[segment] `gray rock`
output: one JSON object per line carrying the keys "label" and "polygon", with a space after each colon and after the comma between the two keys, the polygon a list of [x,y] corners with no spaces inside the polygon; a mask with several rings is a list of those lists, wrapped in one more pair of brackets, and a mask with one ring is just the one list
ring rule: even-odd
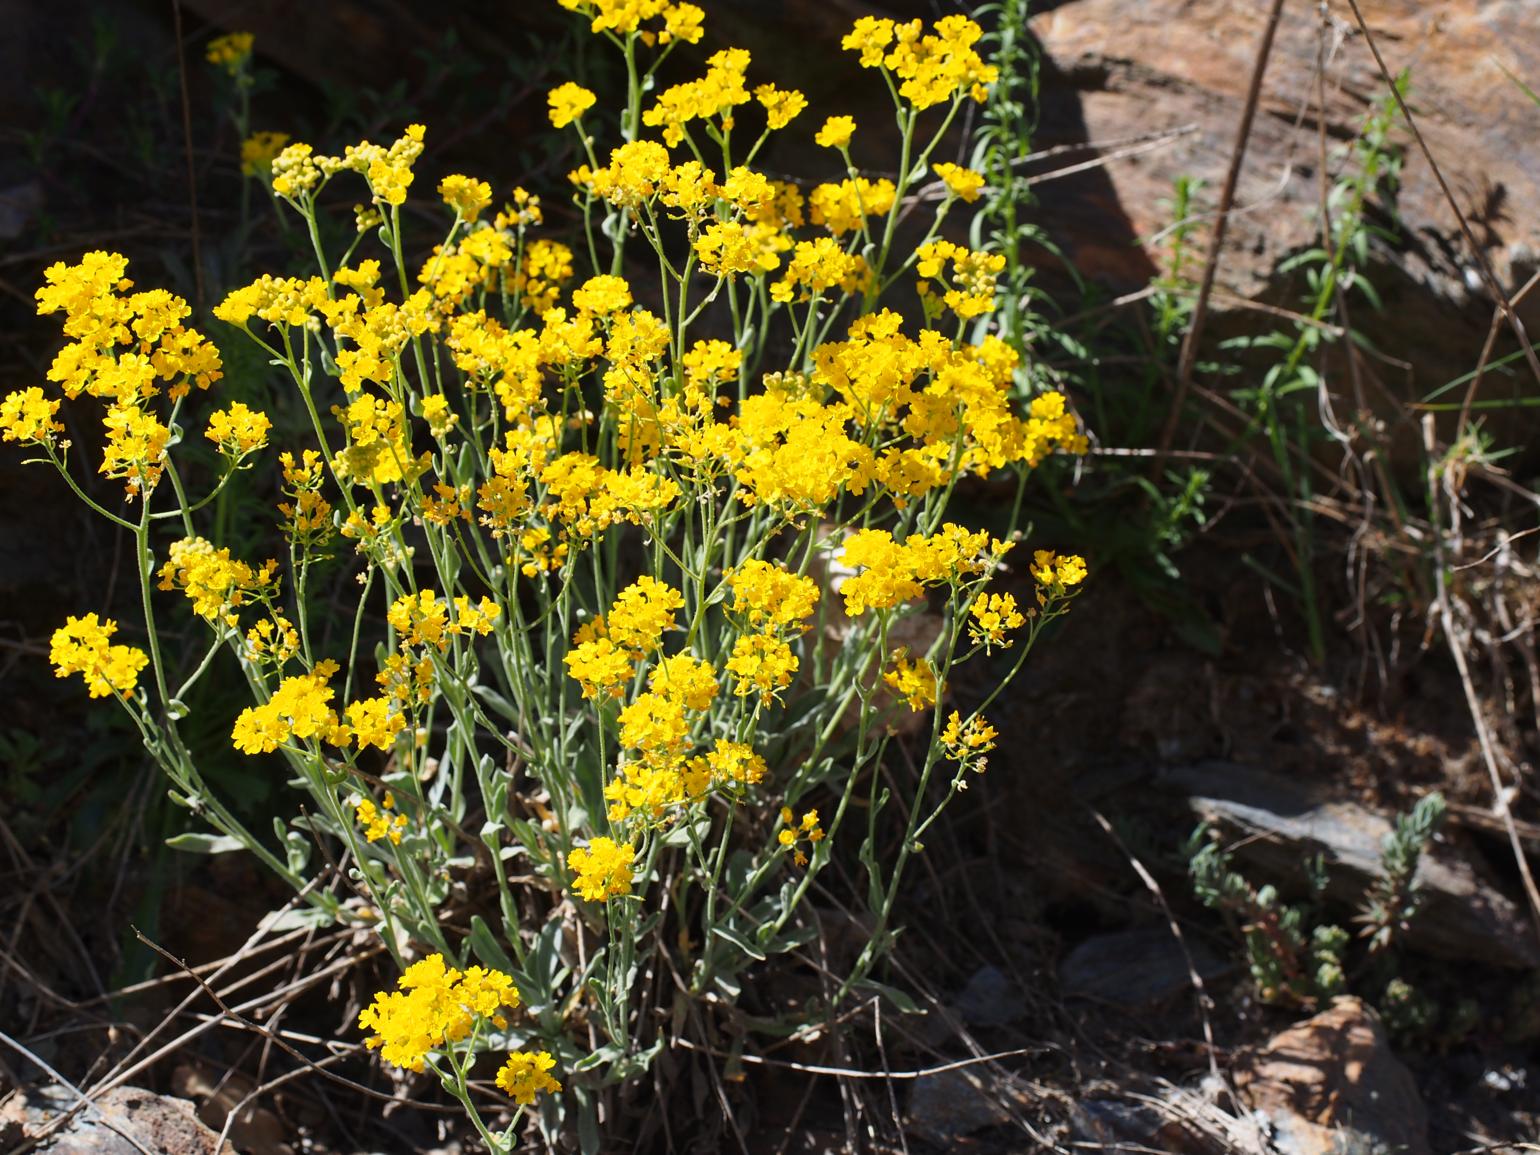
{"label": "gray rock", "polygon": [[1023,1016],[1022,997],[1005,974],[993,966],[984,966],[975,972],[953,1002],[954,1008],[967,1024],[977,1027],[1005,1026]]}
{"label": "gray rock", "polygon": [[949,1146],[965,1136],[990,1128],[1008,1125],[1016,1112],[1027,1108],[1032,1101],[1025,1088],[1011,1078],[993,1073],[982,1065],[945,1071],[915,1079],[908,1098],[906,1123],[915,1133],[935,1142]]}
{"label": "gray rock", "polygon": [[[1306,784],[1246,766],[1224,763],[1207,763],[1162,773],[1161,784],[1186,794],[1196,815],[1248,835],[1237,850],[1237,858],[1250,863],[1269,881],[1303,880],[1303,862],[1322,854],[1331,878],[1327,896],[1352,903],[1361,895],[1366,882],[1378,875],[1382,840],[1392,829],[1392,821],[1354,802],[1329,800]],[[1423,856],[1417,877],[1425,895],[1423,905],[1407,934],[1408,945],[1432,955],[1520,968],[1540,967],[1540,943],[1523,911],[1449,844],[1439,841]]]}
{"label": "gray rock", "polygon": [[[41,1155],[142,1155],[145,1150],[160,1155],[213,1155],[218,1136],[197,1119],[193,1103],[132,1087],[120,1087],[99,1096],[34,1149]],[[0,1102],[0,1138],[28,1140],[41,1136],[54,1118],[68,1111],[77,1101],[75,1095],[57,1086],[43,1086],[14,1091]],[[219,1155],[235,1155],[235,1150],[227,1141]]]}
{"label": "gray rock", "polygon": [[[1187,959],[1169,928],[1147,928],[1097,935],[1079,944],[1060,965],[1061,989],[1065,995],[1090,998],[1133,1009],[1161,1002],[1192,987]],[[1188,945],[1194,967],[1205,980],[1224,974],[1231,966],[1189,938]]]}

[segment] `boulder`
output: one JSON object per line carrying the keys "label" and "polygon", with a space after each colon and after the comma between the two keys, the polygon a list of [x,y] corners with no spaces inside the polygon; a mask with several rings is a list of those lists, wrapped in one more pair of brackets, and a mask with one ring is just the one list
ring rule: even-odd
{"label": "boulder", "polygon": [[[1237,860],[1251,865],[1259,880],[1287,884],[1303,877],[1303,862],[1320,853],[1331,877],[1327,897],[1356,903],[1368,881],[1379,874],[1382,840],[1392,829],[1392,820],[1353,801],[1333,799],[1306,783],[1239,764],[1212,762],[1163,772],[1160,783],[1186,795],[1194,814],[1245,836],[1236,851]],[[1519,968],[1540,966],[1540,944],[1525,912],[1447,841],[1438,840],[1423,854],[1416,877],[1424,895],[1422,905],[1407,934],[1408,945],[1432,955]]]}
{"label": "boulder", "polygon": [[[1196,211],[1205,227],[1228,166],[1269,4],[1248,0],[1068,0],[1036,15],[1030,24],[1043,53],[1041,148],[1101,142],[1105,167],[1038,186],[1044,222],[1073,265],[1117,290],[1141,289],[1161,260],[1159,234],[1171,223],[1169,204],[1175,179],[1186,175],[1206,183]],[[1532,0],[1377,0],[1360,5],[1391,72],[1410,67],[1414,115],[1498,280],[1511,295],[1540,264],[1540,218],[1530,194],[1540,180],[1540,110],[1505,73],[1540,88],[1540,45]],[[1226,334],[1223,315],[1247,300],[1266,297],[1293,307],[1304,285],[1279,277],[1281,260],[1314,244],[1320,189],[1320,130],[1325,128],[1329,173],[1339,167],[1334,155],[1360,132],[1371,105],[1387,88],[1345,2],[1285,4],[1267,71],[1220,263],[1214,305],[1215,339]],[[1380,247],[1373,275],[1387,306],[1379,314],[1361,305],[1352,321],[1410,368],[1387,370],[1386,381],[1422,392],[1472,368],[1493,311],[1472,253],[1432,171],[1401,124],[1392,140],[1404,157],[1396,242]],[[1035,176],[1097,155],[1079,153],[1045,158]],[[1523,310],[1532,336],[1540,321],[1540,293]],[[1166,134],[1164,143],[1131,141]]]}
{"label": "boulder", "polygon": [[1319,1014],[1278,1034],[1236,1072],[1236,1082],[1243,1096],[1270,1127],[1272,1147],[1285,1155],[1430,1155],[1426,1109],[1410,1072],[1391,1051],[1384,1030],[1375,1016],[1359,999],[1343,996]]}

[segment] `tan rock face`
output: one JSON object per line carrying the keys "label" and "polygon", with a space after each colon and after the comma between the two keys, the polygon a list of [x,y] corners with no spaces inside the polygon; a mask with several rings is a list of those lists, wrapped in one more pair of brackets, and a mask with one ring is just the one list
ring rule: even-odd
{"label": "tan rock face", "polygon": [[[1168,203],[1175,178],[1187,175],[1207,182],[1200,210],[1211,210],[1225,173],[1269,5],[1248,0],[1068,0],[1031,21],[1044,55],[1042,147],[1077,141],[1117,141],[1166,130],[1187,129],[1169,143],[1110,163],[1100,172],[1039,185],[1047,227],[1081,269],[1123,291],[1142,287],[1161,254],[1149,241],[1171,222]],[[1390,70],[1412,69],[1412,110],[1480,246],[1510,295],[1540,264],[1540,146],[1540,111],[1502,69],[1540,87],[1540,15],[1530,0],[1359,0]],[[1216,304],[1222,313],[1227,293],[1294,305],[1303,287],[1277,275],[1281,259],[1314,243],[1321,194],[1320,125],[1325,124],[1328,176],[1339,171],[1343,146],[1357,136],[1384,83],[1344,0],[1330,0],[1324,20],[1315,4],[1297,0],[1284,6],[1220,266]],[[1378,246],[1374,278],[1386,299],[1383,313],[1361,306],[1353,322],[1407,364],[1405,390],[1419,393],[1472,367],[1492,311],[1473,255],[1428,165],[1401,125],[1393,136],[1405,159],[1396,209],[1401,225],[1396,243]],[[1532,332],[1540,323],[1540,298],[1522,310]]]}
{"label": "tan rock face", "polygon": [[1277,1035],[1238,1075],[1238,1083],[1253,1108],[1266,1116],[1273,1130],[1274,1147],[1291,1155],[1325,1155],[1345,1151],[1398,1151],[1408,1155],[1425,1155],[1428,1151],[1426,1111],[1410,1073],[1392,1053],[1379,1022],[1359,999],[1343,996],[1319,1014]]}
{"label": "tan rock face", "polygon": [[[1110,166],[1113,188],[1136,232],[1148,237],[1168,224],[1158,204],[1179,174],[1198,176],[1218,187],[1228,159],[1268,6],[1247,0],[1073,0],[1035,18],[1032,25],[1054,74],[1051,89],[1067,86],[1077,96],[1087,138],[1094,141],[1192,124],[1198,129],[1165,147]],[[1412,104],[1422,130],[1500,278],[1511,286],[1517,269],[1532,270],[1540,253],[1540,214],[1529,205],[1540,178],[1540,111],[1501,70],[1540,84],[1540,44],[1534,7],[1525,0],[1452,0],[1442,3],[1376,0],[1362,4],[1390,70],[1412,69]],[[1318,199],[1319,123],[1323,99],[1329,151],[1356,133],[1384,84],[1345,3],[1335,0],[1323,22],[1314,3],[1286,4],[1264,84],[1259,115],[1236,201],[1243,211],[1232,221],[1230,248],[1243,259],[1226,261],[1221,277],[1236,291],[1251,292],[1273,257],[1309,240]],[[1451,278],[1450,299],[1462,300],[1470,254],[1428,165],[1409,146],[1399,206],[1409,233],[1426,240],[1430,271]]]}

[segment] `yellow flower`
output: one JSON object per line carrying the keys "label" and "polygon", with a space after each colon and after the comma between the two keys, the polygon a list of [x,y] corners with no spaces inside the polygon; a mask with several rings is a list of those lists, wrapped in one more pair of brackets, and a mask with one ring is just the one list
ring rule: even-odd
{"label": "yellow flower", "polygon": [[768,703],[783,689],[789,686],[800,662],[783,640],[764,634],[750,634],[738,637],[725,668],[735,675],[734,693],[741,698],[758,691],[762,703]]}
{"label": "yellow flower", "polygon": [[1026,620],[1018,609],[1014,596],[1008,593],[1002,594],[991,593],[976,600],[970,610],[969,635],[974,641],[985,645],[987,651],[995,646],[1010,647],[1013,641],[1008,635],[1012,631],[1020,628]]}
{"label": "yellow flower", "polygon": [[782,828],[778,833],[777,840],[780,846],[790,849],[794,848],[794,862],[799,866],[805,866],[809,860],[798,844],[805,840],[812,846],[824,840],[825,833],[819,824],[819,812],[815,809],[806,811],[798,822],[791,808],[783,807],[780,813]]}
{"label": "yellow flower", "polygon": [[235,722],[232,732],[233,745],[245,754],[269,753],[291,737],[303,740],[319,737],[338,738],[338,718],[329,704],[334,692],[327,684],[338,668],[335,662],[320,662],[311,672],[284,679],[267,703],[244,709]]}
{"label": "yellow flower", "polygon": [[810,221],[816,225],[823,225],[836,236],[861,228],[866,217],[885,215],[892,207],[897,193],[893,182],[885,178],[873,181],[858,177],[835,184],[828,183],[815,186],[808,199]]}
{"label": "yellow flower", "polygon": [[438,193],[447,205],[455,210],[458,216],[467,222],[473,222],[491,202],[492,196],[491,187],[487,182],[459,174],[453,174],[443,178],[438,187]]}
{"label": "yellow flower", "polygon": [[682,752],[688,737],[691,724],[685,713],[684,703],[677,698],[654,691],[639,694],[635,701],[619,712],[620,743],[626,747],[640,750],[656,759],[671,756]]}
{"label": "yellow flower", "polygon": [[573,306],[581,312],[598,316],[603,316],[624,309],[632,303],[632,295],[628,284],[623,278],[610,275],[599,275],[591,278],[572,293]]}
{"label": "yellow flower", "polygon": [[619,646],[639,654],[653,651],[661,645],[664,632],[677,628],[675,612],[684,607],[684,599],[680,592],[648,575],[643,575],[619,594],[605,620],[610,638]]}
{"label": "yellow flower", "polygon": [[979,172],[960,166],[948,163],[936,163],[932,167],[937,176],[945,185],[951,194],[969,204],[978,200],[986,178]]}
{"label": "yellow flower", "polygon": [[699,711],[708,710],[719,689],[716,672],[711,663],[686,654],[678,654],[663,659],[650,671],[647,685],[654,692],[679,703],[688,709]]}
{"label": "yellow flower", "polygon": [[241,402],[234,402],[226,408],[211,414],[205,437],[216,444],[228,456],[238,458],[266,446],[271,423],[264,413],[251,409]]}
{"label": "yellow flower", "polygon": [[249,32],[233,32],[209,41],[206,51],[206,58],[208,62],[224,68],[232,76],[237,75],[251,56],[255,36]]}
{"label": "yellow flower", "polygon": [[287,133],[272,131],[254,132],[242,142],[240,156],[241,173],[246,176],[267,176],[271,174],[273,161],[279,155],[290,139]]}
{"label": "yellow flower", "polygon": [[778,89],[774,84],[763,84],[754,89],[755,100],[767,110],[769,130],[778,130],[783,128],[807,107],[806,97],[800,91]]}
{"label": "yellow flower", "polygon": [[983,755],[994,749],[997,732],[980,714],[971,715],[966,721],[962,720],[958,712],[953,711],[940,737],[941,746],[947,756],[980,772],[986,768],[987,762]]}
{"label": "yellow flower", "polygon": [[1088,571],[1083,558],[1077,555],[1060,555],[1050,550],[1037,550],[1034,555],[1031,571],[1034,578],[1044,589],[1043,594],[1062,595],[1068,587],[1073,587],[1084,581]]}
{"label": "yellow flower", "polygon": [[371,798],[362,798],[355,804],[355,816],[360,825],[365,828],[365,838],[371,843],[387,839],[394,845],[400,845],[408,821],[405,815],[392,813],[395,804],[393,795],[387,792],[383,802],[383,809],[376,806]]}
{"label": "yellow flower", "polygon": [[238,610],[254,601],[264,601],[276,594],[278,562],[273,558],[257,568],[231,557],[229,548],[216,548],[210,541],[197,537],[188,537],[173,543],[169,548],[168,559],[159,572],[159,588],[166,591],[180,588],[193,604],[194,612],[212,624],[218,622],[233,626],[237,623]]}
{"label": "yellow flower", "polygon": [[7,394],[0,402],[0,439],[7,441],[34,442],[51,441],[53,433],[63,432],[64,427],[56,418],[61,402],[47,398],[41,388],[34,386]]}
{"label": "yellow flower", "polygon": [[607,636],[583,642],[575,646],[563,659],[569,675],[581,685],[583,698],[594,699],[602,693],[611,697],[620,697],[634,674],[634,663],[628,651],[617,646]]}
{"label": "yellow flower", "polygon": [[554,127],[561,128],[581,118],[584,113],[596,103],[596,95],[588,89],[573,82],[567,82],[550,91],[548,95],[550,121]]}
{"label": "yellow flower", "polygon": [[575,872],[574,889],[585,901],[604,902],[611,898],[630,894],[632,885],[632,872],[635,850],[629,843],[617,844],[612,838],[601,836],[591,840],[587,848],[576,848],[568,855],[568,866]]}
{"label": "yellow flower", "polygon": [[901,648],[892,655],[892,668],[883,674],[884,682],[896,696],[905,700],[911,710],[917,712],[934,704],[937,698],[937,681],[934,669],[925,657],[910,659],[907,648]]}
{"label": "yellow flower", "polygon": [[815,135],[815,143],[822,147],[840,149],[847,149],[857,125],[851,116],[831,116],[826,119],[822,127]]}
{"label": "yellow flower", "polygon": [[563,1085],[549,1073],[555,1067],[555,1061],[549,1052],[511,1052],[496,1076],[496,1083],[520,1105],[528,1105],[533,1103],[537,1094],[561,1092]]}
{"label": "yellow flower", "polygon": [[793,628],[799,633],[807,628],[804,622],[814,614],[821,596],[817,583],[804,576],[792,574],[780,566],[759,559],[750,559],[735,569],[727,579],[734,594],[733,611],[744,615],[753,628]]}
{"label": "yellow flower", "polygon": [[[392,709],[395,704],[390,697],[377,697],[351,703],[346,710],[346,717],[350,731],[360,750],[372,745],[387,753],[394,744],[395,738],[406,726],[406,717],[397,709]],[[386,806],[391,805],[390,796],[386,795]]]}
{"label": "yellow flower", "polygon": [[521,996],[508,975],[474,966],[463,972],[446,966],[443,956],[437,953],[410,965],[398,981],[398,990],[376,994],[373,1004],[362,1011],[357,1025],[374,1033],[364,1041],[368,1049],[379,1049],[384,1060],[396,1066],[421,1072],[427,1055],[469,1037],[477,1017],[488,1018],[496,1025],[506,1025],[499,1008],[517,1008]]}
{"label": "yellow flower", "polygon": [[68,616],[65,625],[56,630],[51,638],[50,657],[57,678],[79,673],[87,685],[90,697],[96,698],[114,694],[127,698],[134,691],[140,673],[148,663],[148,655],[134,647],[109,642],[118,627],[114,620],[100,621],[94,612],[81,617]]}
{"label": "yellow flower", "polygon": [[705,758],[715,782],[731,785],[757,784],[764,779],[768,771],[766,760],[746,744],[719,738]]}

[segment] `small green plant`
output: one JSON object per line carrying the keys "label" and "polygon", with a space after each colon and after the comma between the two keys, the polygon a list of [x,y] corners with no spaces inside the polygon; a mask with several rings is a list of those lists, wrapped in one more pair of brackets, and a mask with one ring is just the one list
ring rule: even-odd
{"label": "small green plant", "polygon": [[1221,912],[1241,933],[1253,979],[1264,1002],[1309,1007],[1344,991],[1370,963],[1384,962],[1381,1001],[1414,1018],[1418,996],[1397,973],[1390,950],[1402,941],[1420,906],[1421,892],[1415,876],[1423,853],[1441,824],[1447,808],[1442,796],[1434,792],[1421,799],[1408,813],[1400,815],[1382,841],[1380,874],[1365,887],[1355,919],[1368,946],[1364,965],[1351,972],[1347,969],[1347,952],[1353,937],[1341,926],[1321,920],[1328,879],[1324,861],[1319,855],[1304,864],[1311,900],[1297,904],[1285,903],[1273,885],[1256,886],[1234,867],[1232,856],[1209,825],[1199,826],[1185,847],[1195,896],[1204,906]]}
{"label": "small green plant", "polygon": [[[1279,355],[1256,385],[1231,390],[1231,396],[1250,416],[1236,446],[1261,433],[1287,500],[1289,551],[1297,582],[1294,588],[1306,620],[1309,655],[1317,664],[1325,658],[1325,621],[1315,570],[1319,534],[1314,524],[1317,497],[1314,478],[1316,448],[1324,442],[1335,443],[1351,456],[1355,443],[1366,437],[1371,445],[1379,440],[1361,395],[1354,398],[1353,412],[1343,421],[1335,411],[1333,389],[1319,366],[1329,346],[1366,343],[1348,322],[1346,299],[1354,292],[1378,310],[1381,300],[1365,272],[1373,239],[1393,236],[1373,218],[1375,207],[1393,217],[1401,160],[1390,139],[1396,111],[1394,94],[1387,92],[1375,102],[1357,139],[1348,148],[1338,178],[1323,197],[1318,245],[1296,254],[1278,267],[1281,274],[1299,273],[1306,288],[1297,318],[1287,327],[1225,343],[1228,349],[1275,349]],[[1257,570],[1273,584],[1291,585],[1281,576],[1256,563]],[[1405,96],[1410,78],[1405,72],[1396,80],[1396,91]]]}

